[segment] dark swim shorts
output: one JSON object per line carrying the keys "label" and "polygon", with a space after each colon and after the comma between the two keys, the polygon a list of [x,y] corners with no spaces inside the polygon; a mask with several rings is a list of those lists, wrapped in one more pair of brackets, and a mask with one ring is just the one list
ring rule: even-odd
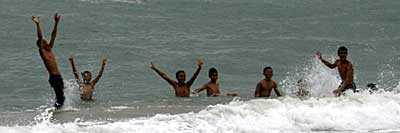
{"label": "dark swim shorts", "polygon": [[63,106],[64,102],[65,99],[63,90],[64,88],[63,80],[61,75],[50,75],[49,82],[51,86],[51,88],[52,86],[56,95],[56,103],[54,105],[57,109],[61,108]]}
{"label": "dark swim shorts", "polygon": [[[356,86],[354,82],[346,86],[342,92],[343,92],[349,89],[353,90],[354,93],[359,92],[359,91]],[[343,81],[341,84],[342,87],[343,83]]]}

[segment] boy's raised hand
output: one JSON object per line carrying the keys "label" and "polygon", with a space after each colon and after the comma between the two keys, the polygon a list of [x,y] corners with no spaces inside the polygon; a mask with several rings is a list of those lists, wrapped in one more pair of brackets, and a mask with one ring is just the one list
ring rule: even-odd
{"label": "boy's raised hand", "polygon": [[198,59],[198,65],[201,66],[203,65],[203,61],[200,59]]}
{"label": "boy's raised hand", "polygon": [[32,16],[32,21],[37,24],[39,23],[39,17],[37,16]]}
{"label": "boy's raised hand", "polygon": [[69,61],[73,61],[73,55],[71,54],[69,58]]}
{"label": "boy's raised hand", "polygon": [[155,67],[153,63],[151,62],[149,66],[151,69],[155,69]]}
{"label": "boy's raised hand", "polygon": [[54,21],[57,22],[60,20],[60,14],[59,16],[57,12],[54,16]]}
{"label": "boy's raised hand", "polygon": [[316,54],[316,56],[320,59],[322,59],[322,55],[320,51],[319,50]]}
{"label": "boy's raised hand", "polygon": [[106,64],[107,59],[104,57],[103,56],[102,63],[105,64]]}

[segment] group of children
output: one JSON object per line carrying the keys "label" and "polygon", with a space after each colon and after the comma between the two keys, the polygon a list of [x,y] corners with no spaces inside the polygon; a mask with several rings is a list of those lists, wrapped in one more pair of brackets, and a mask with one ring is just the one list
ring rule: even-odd
{"label": "group of children", "polygon": [[[354,93],[357,92],[355,83],[353,81],[353,66],[351,62],[347,60],[348,51],[346,47],[340,47],[337,53],[339,57],[336,61],[332,64],[322,58],[321,52],[317,52],[316,54],[323,64],[332,69],[337,67],[342,81],[338,88],[333,91],[335,96],[339,96],[348,89],[352,89]],[[185,82],[186,79],[184,70],[179,70],[176,74],[177,81],[175,81],[170,78],[163,72],[156,68],[152,62],[150,68],[152,69],[159,75],[164,79],[173,87],[175,91],[175,95],[179,97],[190,97],[190,88],[194,81],[197,77],[202,67],[203,62],[200,59],[198,62],[198,67],[192,78],[187,82]],[[278,89],[277,84],[273,79],[272,81],[273,71],[271,67],[268,66],[263,69],[263,75],[266,77],[257,83],[254,95],[256,97],[269,97],[273,89],[277,96],[283,96]],[[192,95],[198,93],[204,90],[207,90],[207,96],[217,96],[221,95],[217,81],[218,77],[218,71],[214,68],[209,69],[209,75],[210,81],[206,83],[199,88],[192,91]],[[300,96],[305,96],[310,94],[303,88],[299,88],[299,90],[296,94]],[[238,93],[227,93],[226,96],[238,96]],[[299,80],[299,84],[304,84],[305,80]]]}
{"label": "group of children", "polygon": [[[194,81],[197,77],[202,67],[203,62],[199,59],[198,62],[198,67],[192,78],[187,82],[185,82],[186,78],[185,76],[185,72],[183,70],[179,70],[176,74],[176,77],[177,81],[175,81],[170,78],[163,72],[156,68],[153,63],[151,63],[150,68],[152,69],[159,75],[164,79],[173,87],[175,91],[175,95],[178,97],[189,97],[191,93],[192,94],[196,94],[201,92],[202,91],[206,90],[207,96],[218,96],[222,95],[219,88],[219,83],[217,82],[218,78],[218,72],[216,68],[210,68],[208,73],[209,75],[210,81],[204,84],[200,87],[192,91],[190,91],[190,87],[193,83]],[[271,93],[273,89],[277,95],[277,96],[281,96],[281,94],[277,88],[277,85],[275,81],[271,79],[272,77],[272,69],[271,67],[268,67],[264,68],[264,73],[265,79],[260,81],[257,85],[256,90],[254,96],[257,97],[269,97]],[[238,96],[238,94],[236,93],[226,93],[225,96]]]}
{"label": "group of children", "polygon": [[[44,38],[39,23],[39,17],[32,16],[32,20],[35,24],[37,28],[37,33],[38,37],[37,44],[39,51],[41,57],[49,74],[49,82],[56,95],[56,101],[54,105],[57,108],[62,108],[65,99],[63,90],[64,86],[62,77],[57,67],[54,54],[52,51],[56,36],[58,23],[61,17],[56,13],[54,17],[55,24],[51,34],[51,38],[49,44]],[[203,64],[202,60],[198,59],[198,67],[194,74],[188,82],[186,82],[186,76],[184,70],[179,70],[176,74],[177,81],[175,81],[169,77],[163,72],[156,68],[152,62],[149,67],[156,72],[161,77],[165,80],[174,88],[175,96],[180,97],[188,97],[192,94],[199,93],[206,90],[208,96],[218,96],[222,95],[219,89],[218,78],[218,70],[212,67],[209,71],[209,75],[210,81],[198,88],[190,92],[190,88],[199,74]],[[323,64],[332,69],[337,67],[342,81],[338,88],[333,91],[336,96],[340,96],[346,89],[351,89],[355,92],[357,92],[356,87],[353,81],[353,66],[351,62],[347,60],[348,49],[344,47],[340,47],[337,53],[339,57],[333,64],[323,59],[321,53],[317,51],[317,55]],[[82,81],[80,78],[72,56],[69,59],[72,66],[72,70],[75,78],[81,89],[81,100],[93,100],[93,93],[95,85],[100,79],[103,73],[107,59],[103,58],[101,68],[96,78],[93,80],[90,72],[85,70],[82,74]],[[263,75],[266,77],[257,83],[254,95],[256,97],[269,97],[273,89],[277,96],[283,96],[278,89],[277,84],[273,79],[272,81],[273,72],[272,68],[267,66],[263,70]],[[238,93],[226,93],[225,96],[238,96]],[[298,94],[303,95],[306,93],[302,91]]]}

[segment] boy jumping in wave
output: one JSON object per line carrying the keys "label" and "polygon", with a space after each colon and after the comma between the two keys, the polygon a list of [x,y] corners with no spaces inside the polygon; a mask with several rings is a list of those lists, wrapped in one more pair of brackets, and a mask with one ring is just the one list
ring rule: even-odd
{"label": "boy jumping in wave", "polygon": [[199,58],[198,63],[198,67],[196,71],[192,77],[189,81],[185,83],[186,78],[185,73],[183,70],[179,70],[176,74],[176,80],[177,78],[178,82],[175,81],[170,78],[163,72],[156,68],[154,64],[151,62],[150,68],[153,70],[160,76],[165,80],[173,87],[175,91],[175,95],[178,97],[189,97],[190,95],[190,88],[193,83],[197,77],[202,67],[203,62]]}
{"label": "boy jumping in wave", "polygon": [[100,79],[103,73],[105,67],[106,61],[106,60],[104,57],[102,60],[102,65],[100,70],[97,76],[93,81],[92,78],[91,72],[87,71],[85,71],[82,73],[81,73],[83,80],[83,81],[81,80],[79,76],[76,68],[74,62],[72,55],[69,59],[72,66],[73,73],[76,80],[81,89],[81,97],[80,95],[81,100],[88,101],[92,100],[94,99],[92,95],[93,95],[94,88],[96,84]]}
{"label": "boy jumping in wave", "polygon": [[36,43],[39,49],[39,52],[45,66],[50,76],[49,77],[49,82],[51,86],[53,88],[56,95],[56,101],[54,105],[57,109],[59,109],[63,106],[65,98],[63,90],[64,88],[63,80],[57,66],[55,56],[52,50],[56,37],[57,33],[57,29],[58,23],[60,19],[60,16],[56,13],[54,16],[54,20],[55,22],[51,36],[50,42],[48,43],[43,36],[42,33],[39,23],[39,17],[35,16],[32,16],[32,20],[35,24],[37,28],[37,33],[38,39]]}
{"label": "boy jumping in wave", "polygon": [[[218,77],[218,72],[215,68],[211,68],[210,70],[209,68],[209,75],[210,81],[199,88],[192,91],[192,94],[195,94],[205,90],[207,90],[207,96],[220,96],[219,83],[217,83]],[[238,96],[238,94],[236,93],[227,93],[226,96]]]}
{"label": "boy jumping in wave", "polygon": [[322,58],[322,56],[320,52],[317,52],[316,54],[323,64],[332,69],[336,68],[337,66],[338,70],[338,71],[342,80],[342,82],[337,89],[332,92],[336,95],[334,96],[340,96],[342,92],[346,91],[348,89],[352,89],[354,93],[355,92],[358,92],[358,90],[356,90],[356,86],[354,82],[353,81],[353,72],[354,74],[353,66],[351,62],[347,60],[348,51],[347,48],[342,46],[341,48],[340,46],[337,52],[339,58],[332,64]]}
{"label": "boy jumping in wave", "polygon": [[273,72],[271,67],[265,67],[263,71],[263,75],[265,76],[265,79],[262,80],[257,84],[254,96],[257,97],[269,97],[272,91],[272,89],[274,90],[277,96],[282,96],[278,89],[277,90],[277,85],[275,81],[271,79],[273,75]]}

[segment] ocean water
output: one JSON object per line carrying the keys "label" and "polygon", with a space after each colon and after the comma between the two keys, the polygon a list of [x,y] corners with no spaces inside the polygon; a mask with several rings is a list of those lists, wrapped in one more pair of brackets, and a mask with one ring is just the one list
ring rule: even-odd
{"label": "ocean water", "polygon": [[[393,0],[212,0],[0,0],[0,62],[0,133],[13,132],[111,132],[244,132],[400,132],[400,16],[400,1]],[[61,16],[57,38],[54,49],[59,69],[64,79],[66,99],[65,106],[57,112],[52,109],[54,94],[48,83],[48,76],[36,47],[36,30],[31,19],[32,14],[40,16],[42,29],[48,39],[54,22],[52,18],[57,11]],[[172,88],[149,68],[150,61],[172,78],[177,70],[184,69],[188,80],[197,67],[196,61],[200,57],[204,62],[202,71],[192,87],[193,90],[208,81],[208,69],[215,66],[218,70],[221,93],[238,92],[240,97],[207,97],[205,93],[194,95],[189,98],[176,98]],[[349,59],[354,65],[355,82],[362,93],[348,93],[341,97],[333,97],[331,92],[341,83],[337,71],[326,67],[313,55],[320,50],[324,57],[332,62],[337,58],[336,51],[339,46],[346,46],[349,50]],[[106,57],[108,61],[102,78],[96,86],[94,102],[80,102],[78,86],[74,81],[71,68],[68,59],[70,55],[74,56],[78,71],[90,70],[95,75],[100,67],[101,58]],[[256,83],[263,78],[262,71],[265,66],[271,66],[274,71],[274,79],[285,96],[277,98],[274,94],[271,98],[253,98]],[[301,79],[306,80],[310,97],[296,97],[297,83]],[[377,84],[379,91],[370,93],[366,86],[369,82]]]}

